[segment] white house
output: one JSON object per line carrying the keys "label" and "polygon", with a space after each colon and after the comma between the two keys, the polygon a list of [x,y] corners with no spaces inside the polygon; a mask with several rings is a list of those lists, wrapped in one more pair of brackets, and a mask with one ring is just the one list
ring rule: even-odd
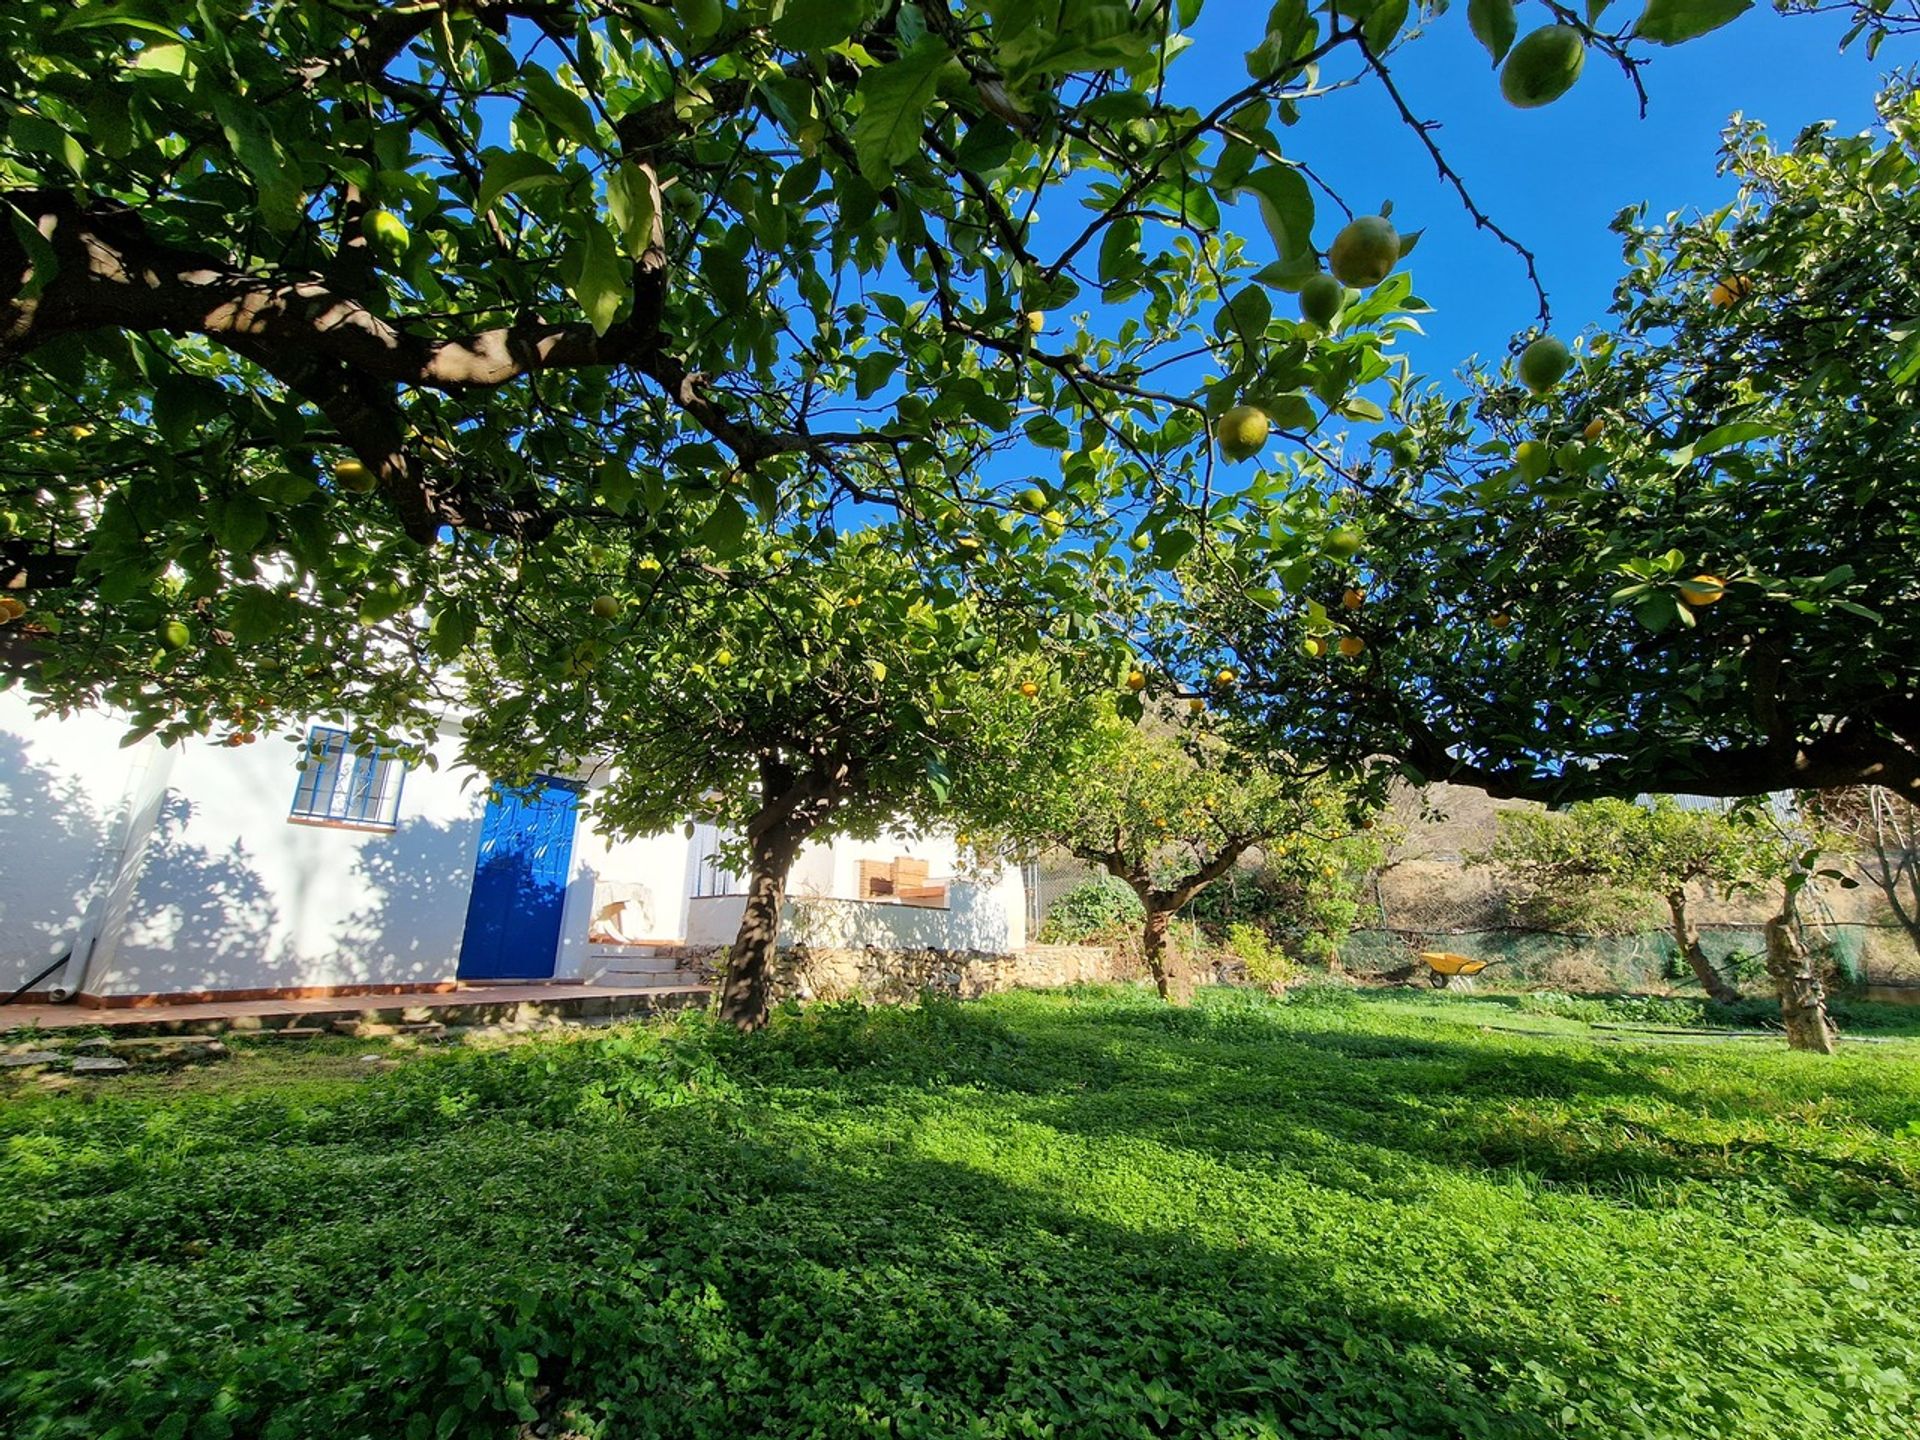
{"label": "white house", "polygon": [[[388,756],[355,754],[346,732],[320,724],[238,746],[203,739],[168,747],[150,739],[122,749],[125,722],[112,716],[41,717],[17,691],[0,692],[0,997],[34,981],[30,992],[112,1006],[164,1000],[447,990],[461,983],[598,979],[618,957],[651,947],[729,943],[741,912],[740,884],[717,861],[720,836],[708,825],[615,843],[590,828],[592,778],[556,777],[535,794],[495,797],[473,771],[409,768]],[[1025,900],[1018,868],[965,875],[951,838],[885,835],[873,843],[840,839],[803,850],[791,874],[788,942],[1006,954],[1025,945]]]}

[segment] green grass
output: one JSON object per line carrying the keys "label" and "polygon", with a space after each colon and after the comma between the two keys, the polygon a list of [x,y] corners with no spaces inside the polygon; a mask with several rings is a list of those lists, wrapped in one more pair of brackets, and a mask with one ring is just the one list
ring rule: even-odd
{"label": "green grass", "polygon": [[390,1050],[391,1068],[360,1063],[369,1044],[251,1049],[220,1065],[57,1090],[17,1081],[0,1094],[0,1432],[25,1437],[511,1435],[527,1419],[603,1436],[983,1436],[1890,1437],[1920,1434],[1920,1045],[1898,1040],[1821,1060],[1750,1042],[1604,1043],[1577,1018],[1524,1013],[1502,1000],[1309,992],[1288,1003],[1213,991],[1187,1011],[1118,989],[878,1011],[817,1006],[745,1041],[691,1020],[484,1049]]}

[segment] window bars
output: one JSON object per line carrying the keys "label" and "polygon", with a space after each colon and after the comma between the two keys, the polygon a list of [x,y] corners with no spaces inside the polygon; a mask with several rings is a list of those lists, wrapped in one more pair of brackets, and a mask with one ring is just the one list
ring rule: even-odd
{"label": "window bars", "polygon": [[389,752],[372,746],[354,747],[348,730],[316,725],[310,729],[289,819],[293,822],[381,830],[395,830],[406,766]]}

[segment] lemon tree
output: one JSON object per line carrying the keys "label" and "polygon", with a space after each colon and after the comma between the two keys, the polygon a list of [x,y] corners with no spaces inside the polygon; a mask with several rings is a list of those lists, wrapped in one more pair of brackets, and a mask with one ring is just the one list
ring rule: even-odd
{"label": "lemon tree", "polygon": [[[720,999],[722,1017],[747,1029],[763,1023],[789,868],[807,841],[940,824],[1003,825],[1023,808],[1031,774],[1048,771],[1077,748],[1099,700],[1117,693],[1122,653],[1062,622],[1035,623],[1033,597],[976,574],[962,590],[910,559],[897,528],[876,527],[840,537],[825,553],[759,544],[723,565],[667,567],[646,547],[557,555],[505,582],[489,573],[475,592],[448,597],[450,607],[470,607],[479,628],[459,668],[463,693],[487,697],[464,721],[462,756],[507,783],[528,780],[563,755],[592,765],[604,782],[592,791],[593,822],[614,834],[643,835],[679,826],[691,811],[732,838],[728,857],[744,880],[745,906]],[[549,567],[577,570],[572,586],[557,585]],[[578,601],[588,591],[617,602],[611,607]]]}
{"label": "lemon tree", "polygon": [[[1537,369],[1526,386],[1511,370],[1483,371],[1463,399],[1408,385],[1347,505],[1362,544],[1350,561],[1266,543],[1244,545],[1196,580],[1164,640],[1193,674],[1231,654],[1248,676],[1239,701],[1280,744],[1330,749],[1356,764],[1388,756],[1413,776],[1550,800],[1662,792],[1727,796],[1875,783],[1911,799],[1920,789],[1920,241],[1919,99],[1901,84],[1882,97],[1879,135],[1847,136],[1820,126],[1783,146],[1749,123],[1728,133],[1725,163],[1741,184],[1734,202],[1707,215],[1626,213],[1618,223],[1629,264],[1611,326],[1577,341],[1560,376]],[[1353,659],[1307,643],[1339,632],[1364,640]],[[1362,582],[1364,606],[1345,612],[1335,600],[1350,576]]]}
{"label": "lemon tree", "polygon": [[[253,0],[19,0],[0,16],[0,368],[0,522],[12,632],[56,660],[54,693],[92,677],[127,692],[125,657],[177,620],[234,662],[204,694],[154,683],[147,708],[198,727],[223,689],[275,690],[250,664],[247,638],[361,606],[368,583],[408,585],[460,546],[538,547],[580,525],[643,530],[689,552],[805,512],[898,517],[921,552],[956,561],[1011,546],[1030,491],[1051,536],[1081,534],[1096,565],[1125,538],[1168,566],[1206,537],[1221,499],[1270,483],[1223,459],[1218,422],[1236,415],[1224,453],[1249,459],[1376,407],[1358,393],[1386,375],[1394,315],[1417,307],[1396,264],[1414,238],[1379,215],[1349,223],[1306,180],[1308,90],[1330,65],[1389,77],[1426,12],[1402,3],[1320,8],[1295,0],[1244,15],[1228,55],[1196,44],[1202,1],[878,5],[874,0],[444,0],[401,6],[269,5]],[[1475,5],[1474,28],[1571,23],[1583,51],[1616,62],[1736,15],[1727,0],[1650,0],[1643,14],[1567,22],[1556,6]],[[1297,319],[1290,294],[1321,272],[1328,248],[1371,294],[1330,331],[1326,284]]]}
{"label": "lemon tree", "polygon": [[1371,814],[1364,803],[1339,786],[1281,765],[1270,764],[1238,742],[1231,725],[1187,700],[1166,697],[1138,723],[1105,706],[1074,742],[1062,745],[1052,772],[1029,777],[1023,804],[998,816],[1001,832],[1030,845],[1055,846],[1123,881],[1138,897],[1143,908],[1143,956],[1163,999],[1180,995],[1186,981],[1169,963],[1167,933],[1171,918],[1253,852],[1278,842],[1277,867],[1291,877],[1295,861],[1351,834]]}

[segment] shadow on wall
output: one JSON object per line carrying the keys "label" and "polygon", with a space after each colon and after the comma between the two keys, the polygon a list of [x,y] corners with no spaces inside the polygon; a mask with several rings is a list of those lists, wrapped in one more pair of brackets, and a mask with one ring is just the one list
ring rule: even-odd
{"label": "shadow on wall", "polygon": [[91,796],[77,780],[36,764],[18,736],[0,730],[0,988],[0,995],[12,991],[66,951],[86,907],[102,850],[111,842],[112,819],[97,812]]}
{"label": "shadow on wall", "polygon": [[[134,891],[126,928],[108,963],[89,975],[88,990],[103,993],[165,993],[438,982],[453,979],[464,922],[471,863],[470,826],[416,820],[350,846],[297,850],[304,862],[276,884],[267,877],[282,872],[237,837],[218,853],[183,838],[195,806],[183,796],[167,796]],[[318,872],[315,864],[344,867],[330,876]]]}
{"label": "shadow on wall", "polygon": [[[221,852],[183,839],[195,813],[192,801],[171,792],[160,805],[112,969],[123,952],[130,965],[136,959],[141,990],[212,990],[259,985],[258,975],[276,968],[273,948],[280,912],[274,895],[259,874],[240,839]],[[110,980],[107,974],[89,973],[87,989],[98,990]]]}
{"label": "shadow on wall", "polygon": [[399,829],[359,848],[356,873],[367,889],[364,902],[342,921],[338,950],[359,978],[375,983],[419,983],[453,979],[458,962],[473,874],[478,820],[448,823],[416,819],[403,822]]}

